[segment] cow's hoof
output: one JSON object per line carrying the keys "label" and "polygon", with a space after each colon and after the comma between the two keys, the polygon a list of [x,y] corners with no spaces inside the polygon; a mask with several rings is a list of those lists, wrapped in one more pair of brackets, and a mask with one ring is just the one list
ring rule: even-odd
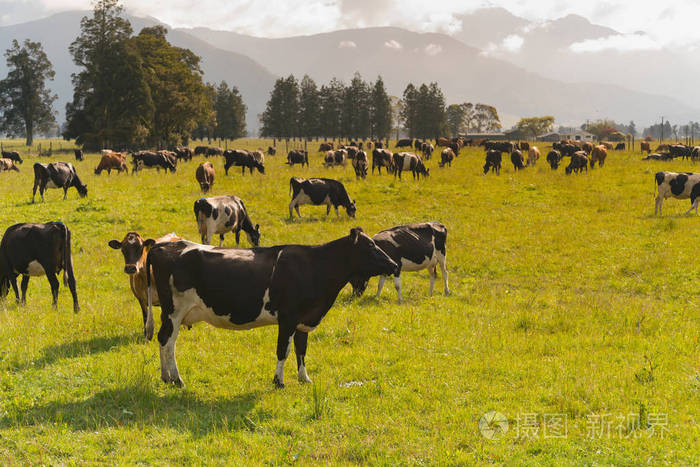
{"label": "cow's hoof", "polygon": [[80,310],[79,306],[75,306],[77,307],[74,307],[74,313],[78,313]]}
{"label": "cow's hoof", "polygon": [[279,389],[283,389],[285,386],[283,382],[282,383],[276,375],[273,380],[273,382],[276,388]]}
{"label": "cow's hoof", "polygon": [[299,375],[298,378],[299,382],[304,383],[310,383],[314,382],[307,376],[309,375]]}

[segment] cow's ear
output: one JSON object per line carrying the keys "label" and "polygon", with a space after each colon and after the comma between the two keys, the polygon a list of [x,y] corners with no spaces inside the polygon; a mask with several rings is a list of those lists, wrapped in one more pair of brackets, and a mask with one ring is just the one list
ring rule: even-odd
{"label": "cow's ear", "polygon": [[259,224],[256,224],[255,227],[255,231],[258,232],[259,232]]}
{"label": "cow's ear", "polygon": [[361,232],[363,232],[362,228],[361,227],[357,227],[350,230],[350,239],[352,240],[353,244],[357,244]]}
{"label": "cow's ear", "polygon": [[121,242],[120,242],[116,240],[112,240],[108,242],[108,245],[113,249],[121,249]]}
{"label": "cow's ear", "polygon": [[144,247],[147,249],[149,249],[156,243],[154,239],[148,239],[144,241]]}

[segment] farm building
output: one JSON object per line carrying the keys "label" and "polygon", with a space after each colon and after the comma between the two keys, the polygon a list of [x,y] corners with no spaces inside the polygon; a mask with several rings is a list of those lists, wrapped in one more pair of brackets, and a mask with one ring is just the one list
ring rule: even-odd
{"label": "farm building", "polygon": [[537,137],[537,141],[554,142],[567,139],[579,141],[592,141],[595,139],[594,135],[585,131],[573,128],[560,128],[559,131],[552,132],[541,135]]}

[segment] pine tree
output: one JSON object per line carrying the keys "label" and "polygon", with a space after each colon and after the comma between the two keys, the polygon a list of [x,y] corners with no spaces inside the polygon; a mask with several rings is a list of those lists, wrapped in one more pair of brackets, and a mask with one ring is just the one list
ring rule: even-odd
{"label": "pine tree", "polygon": [[343,83],[335,78],[333,78],[328,85],[322,86],[320,90],[320,97],[321,105],[320,120],[321,134],[327,138],[336,138],[341,136],[343,104],[343,100],[345,91],[345,87]]}
{"label": "pine tree", "polygon": [[232,139],[240,138],[246,135],[246,124],[245,119],[246,107],[236,87],[229,88],[226,82],[222,81],[216,90],[216,94],[214,106],[214,110],[216,117],[216,124],[213,134],[215,138]]}
{"label": "pine tree", "polygon": [[404,91],[402,100],[401,120],[404,126],[408,131],[410,139],[416,137],[418,108],[418,92],[413,84],[409,83]]}
{"label": "pine tree", "polygon": [[299,111],[299,131],[301,136],[308,138],[320,135],[320,123],[321,101],[320,94],[316,84],[308,75],[305,75],[300,84]]}
{"label": "pine tree", "polygon": [[391,130],[393,116],[391,102],[390,98],[386,91],[382,77],[379,75],[372,89],[371,94],[371,129],[370,133],[371,137],[380,139],[384,138],[388,138]]}

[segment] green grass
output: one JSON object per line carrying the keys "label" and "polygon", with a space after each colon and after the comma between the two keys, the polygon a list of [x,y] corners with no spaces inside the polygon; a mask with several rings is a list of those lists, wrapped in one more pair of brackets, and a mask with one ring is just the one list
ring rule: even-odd
{"label": "green grass", "polygon": [[[429,162],[431,178],[414,183],[410,174],[400,182],[385,174],[357,182],[351,168],[323,169],[320,155],[311,151],[311,169],[287,168],[284,155],[266,158],[267,175],[242,176],[235,170],[225,178],[222,158],[213,159],[217,173],[213,194],[236,194],[245,201],[253,221],[260,224],[263,245],[325,242],[347,234],[357,224],[370,233],[401,223],[438,220],[447,225],[451,296],[444,298],[439,280],[434,298],[428,297],[428,271],[403,275],[405,305],[396,305],[396,293],[390,280],[379,299],[374,298],[376,278],[360,300],[352,297],[348,286],[310,340],[306,363],[313,386],[296,382],[293,358],[287,363],[286,389],[274,390],[276,328],[231,332],[201,324],[180,333],[176,354],[185,390],[161,383],[157,342],[144,343],[139,306],[130,292],[121,254],[106,245],[133,229],[150,238],[173,231],[189,239],[198,240],[192,205],[201,195],[193,174],[201,158],[179,165],[176,175],[147,171],[134,175],[93,175],[99,157],[93,153],[75,166],[89,188],[89,197],[81,200],[73,188],[64,202],[61,190],[49,190],[44,203],[30,204],[34,157],[28,157],[18,173],[0,173],[1,198],[0,227],[20,222],[62,220],[72,229],[74,260],[82,311],[74,316],[66,288],[61,288],[58,311],[53,311],[46,279],[31,279],[27,306],[17,307],[12,298],[0,307],[0,457],[4,464],[140,463],[191,464],[474,464],[695,464],[700,462],[700,344],[698,340],[698,238],[700,218],[682,215],[689,201],[666,200],[663,217],[653,217],[653,174],[659,170],[699,170],[691,162],[641,162],[639,153],[610,151],[605,167],[570,177],[548,169],[543,157],[536,167],[515,174],[507,157],[500,176],[482,175],[483,150],[466,149],[450,168],[439,169],[435,158]],[[342,180],[358,206],[357,219],[325,217],[325,207],[302,206],[303,220],[288,223],[289,176],[330,176]],[[477,427],[481,416],[492,410],[506,415],[511,428],[499,439],[485,439]],[[551,414],[566,416],[566,437],[551,438]],[[525,414],[533,414],[534,437],[526,437]],[[649,428],[661,414],[667,417],[663,433]],[[235,147],[267,147],[268,141],[245,140]],[[601,436],[600,415],[611,425]],[[53,160],[73,160],[71,153]],[[235,245],[230,235],[224,245]]]}

